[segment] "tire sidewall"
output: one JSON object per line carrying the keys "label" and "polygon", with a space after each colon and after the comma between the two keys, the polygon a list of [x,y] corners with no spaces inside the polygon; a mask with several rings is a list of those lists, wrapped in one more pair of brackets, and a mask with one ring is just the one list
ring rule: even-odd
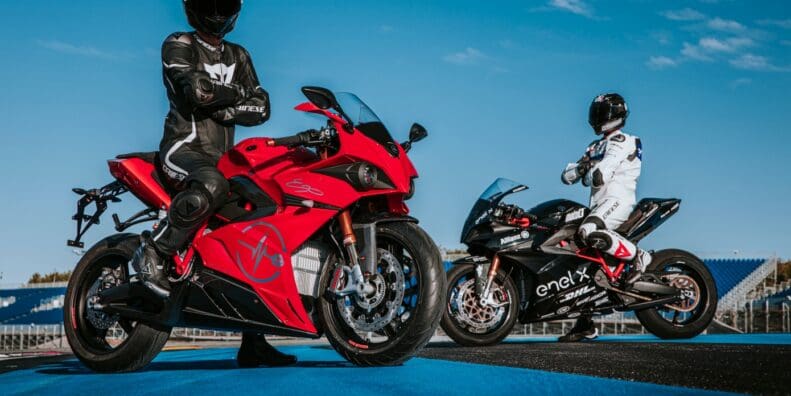
{"label": "tire sidewall", "polygon": [[645,269],[649,272],[656,271],[674,260],[681,259],[702,278],[704,284],[698,285],[701,289],[705,288],[707,298],[699,303],[707,304],[701,316],[693,322],[680,326],[676,326],[664,319],[654,307],[634,312],[639,321],[649,332],[663,339],[679,339],[695,337],[706,329],[713,319],[717,308],[717,288],[713,277],[703,261],[687,251],[673,249],[654,252],[651,264]]}
{"label": "tire sidewall", "polygon": [[139,323],[125,342],[114,350],[103,353],[96,353],[94,348],[85,344],[74,327],[79,326],[80,320],[74,316],[80,311],[76,307],[80,298],[79,294],[86,277],[94,265],[104,258],[112,256],[117,256],[131,259],[133,253],[140,245],[139,235],[129,233],[113,235],[97,243],[86,252],[77,265],[70,278],[64,300],[64,330],[69,344],[76,357],[92,370],[104,372],[119,372],[136,370],[147,364],[156,354],[147,358],[143,352],[162,347],[167,340],[170,332],[169,328],[158,329]]}
{"label": "tire sidewall", "polygon": [[332,273],[330,268],[334,262],[328,262],[322,272],[320,280],[319,317],[326,336],[332,345],[342,356],[358,365],[371,366],[400,364],[412,357],[419,350],[426,345],[438,326],[444,304],[445,277],[438,248],[426,233],[413,222],[389,222],[377,224],[377,233],[396,240],[414,255],[421,287],[413,317],[395,341],[384,347],[371,350],[362,349],[349,344],[344,334],[336,326],[346,326],[342,319],[334,317],[333,308],[335,301],[327,297],[326,293]]}
{"label": "tire sidewall", "polygon": [[515,297],[509,306],[506,319],[501,323],[499,328],[493,332],[483,335],[470,332],[466,329],[459,326],[458,322],[452,318],[449,309],[450,302],[448,299],[459,278],[471,272],[475,274],[475,265],[470,264],[454,266],[447,274],[448,282],[445,297],[447,301],[443,311],[441,326],[444,332],[454,341],[463,346],[488,346],[498,344],[509,335],[515,324],[518,316],[519,304],[519,295],[515,284],[511,278],[507,276],[502,270],[498,270],[497,277],[509,294]]}

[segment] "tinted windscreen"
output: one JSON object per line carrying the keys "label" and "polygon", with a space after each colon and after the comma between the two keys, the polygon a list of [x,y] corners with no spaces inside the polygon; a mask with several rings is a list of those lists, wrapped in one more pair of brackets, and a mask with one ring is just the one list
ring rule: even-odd
{"label": "tinted windscreen", "polygon": [[341,92],[336,94],[336,98],[341,107],[355,123],[355,128],[368,137],[380,144],[393,156],[398,156],[398,150],[396,144],[391,135],[383,123],[371,109],[354,94]]}
{"label": "tinted windscreen", "polygon": [[464,242],[469,232],[472,228],[489,220],[489,216],[492,208],[498,204],[506,196],[512,193],[524,190],[526,186],[504,178],[498,178],[481,194],[471,210],[463,227],[461,237],[461,242]]}

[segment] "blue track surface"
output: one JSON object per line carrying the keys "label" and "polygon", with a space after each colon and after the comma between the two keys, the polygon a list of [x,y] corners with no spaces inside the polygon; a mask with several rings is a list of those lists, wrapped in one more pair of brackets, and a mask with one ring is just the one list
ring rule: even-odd
{"label": "blue track surface", "polygon": [[145,371],[120,375],[101,375],[91,373],[75,360],[7,373],[0,375],[0,394],[7,395],[27,394],[34,395],[123,394],[133,395],[222,394],[310,395],[314,396],[337,395],[404,395],[419,394],[442,395],[498,395],[555,394],[616,395],[656,394],[677,395],[724,394],[693,389],[534,370],[423,359],[413,359],[400,367],[376,368],[357,368],[344,361],[332,350],[316,347],[297,346],[282,348],[286,352],[296,354],[301,361],[296,367],[237,370],[234,361],[236,349],[213,349],[162,353]]}
{"label": "blue track surface", "polygon": [[[667,340],[663,340],[651,335],[627,335],[605,336],[598,337],[594,342],[625,342],[678,343],[722,344],[739,344],[762,345],[791,345],[791,333],[773,333],[769,334],[725,334],[701,335],[691,339]],[[512,343],[551,342],[556,342],[557,336],[545,337],[511,337],[505,342]]]}

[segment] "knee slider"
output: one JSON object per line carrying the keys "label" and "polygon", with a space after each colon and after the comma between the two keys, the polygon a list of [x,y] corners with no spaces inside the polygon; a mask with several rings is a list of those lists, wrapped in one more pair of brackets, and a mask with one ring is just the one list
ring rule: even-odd
{"label": "knee slider", "polygon": [[587,236],[586,241],[588,245],[594,248],[602,251],[606,251],[610,250],[613,244],[613,238],[608,232],[602,231],[597,230],[592,232]]}
{"label": "knee slider", "polygon": [[579,236],[584,240],[593,232],[597,230],[606,229],[605,222],[604,224],[603,220],[595,216],[588,216],[579,227],[578,232]]}
{"label": "knee slider", "polygon": [[207,193],[199,189],[191,188],[178,194],[173,200],[170,211],[170,218],[174,226],[182,228],[190,228],[196,226],[211,214],[211,205],[210,198]]}
{"label": "knee slider", "polygon": [[209,206],[213,209],[223,204],[227,198],[230,188],[229,184],[225,177],[221,174],[217,168],[211,167],[203,167],[194,171],[185,179],[185,183],[192,189],[202,190],[206,195],[209,200]]}

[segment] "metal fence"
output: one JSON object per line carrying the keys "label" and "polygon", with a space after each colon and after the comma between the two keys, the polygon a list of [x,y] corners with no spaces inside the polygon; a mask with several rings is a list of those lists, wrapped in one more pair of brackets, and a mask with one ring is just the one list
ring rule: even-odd
{"label": "metal fence", "polygon": [[0,325],[0,351],[5,352],[22,351],[36,349],[61,349],[67,346],[64,337],[63,324],[56,324],[54,325]]}

